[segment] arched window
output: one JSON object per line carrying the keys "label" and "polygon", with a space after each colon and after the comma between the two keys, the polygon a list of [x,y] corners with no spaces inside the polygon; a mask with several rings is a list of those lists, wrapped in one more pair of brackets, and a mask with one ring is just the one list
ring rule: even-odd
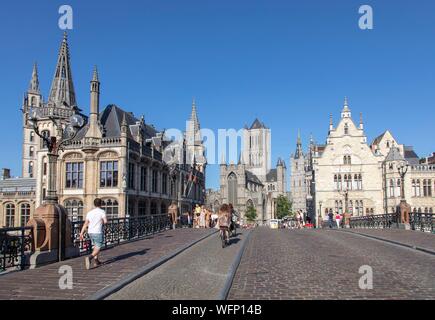
{"label": "arched window", "polygon": [[418,178],[416,181],[416,196],[419,197],[421,196],[421,190],[420,181]]}
{"label": "arched window", "polygon": [[238,196],[238,187],[237,178],[236,174],[232,172],[228,177],[228,195],[229,203],[234,204],[232,205],[237,205],[238,201],[237,202]]}
{"label": "arched window", "polygon": [[31,98],[31,106],[34,107],[36,106],[36,98],[37,97],[33,96]]}
{"label": "arched window", "polygon": [[35,151],[34,147],[30,147],[29,150],[29,157],[33,158],[34,156],[34,149]]}
{"label": "arched window", "polygon": [[395,184],[393,179],[390,179],[389,192],[389,197],[394,197],[395,195]]}
{"label": "arched window", "polygon": [[26,203],[22,203],[20,208],[21,224],[22,227],[25,227],[30,219],[30,204]]}
{"label": "arched window", "polygon": [[[84,220],[83,213],[83,202],[79,200],[68,200],[64,202],[64,206],[67,212],[68,216],[69,219],[73,222],[79,221],[83,221]],[[107,215],[107,210],[106,213]]]}
{"label": "arched window", "polygon": [[338,178],[338,190],[342,190],[342,177],[339,173]]}
{"label": "arched window", "polygon": [[344,127],[344,134],[347,135],[349,134],[349,128],[347,122]]}
{"label": "arched window", "polygon": [[415,179],[413,179],[412,182],[412,193],[415,198],[417,196],[416,183]]}
{"label": "arched window", "polygon": [[35,133],[36,132],[32,131],[30,133],[30,137],[29,138],[30,142],[33,142],[34,141]]}
{"label": "arched window", "polygon": [[119,206],[118,201],[112,199],[102,200],[102,209],[105,210],[107,218],[110,219],[118,218]]}
{"label": "arched window", "polygon": [[15,226],[15,205],[11,203],[10,203],[6,205],[5,210],[6,226],[7,228],[11,228]]}

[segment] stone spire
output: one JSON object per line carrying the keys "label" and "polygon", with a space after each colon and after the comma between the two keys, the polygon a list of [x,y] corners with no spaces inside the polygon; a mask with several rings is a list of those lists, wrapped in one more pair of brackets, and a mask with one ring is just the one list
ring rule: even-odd
{"label": "stone spire", "polygon": [[90,111],[89,124],[89,128],[86,134],[86,137],[93,138],[101,138],[102,136],[98,121],[99,113],[99,107],[100,87],[100,83],[98,78],[98,74],[97,67],[95,66],[92,79],[90,83],[91,84],[90,93]]}
{"label": "stone spire", "polygon": [[196,103],[196,99],[194,98],[193,97],[192,105],[192,109],[190,121],[191,121],[194,131],[196,132],[200,130],[200,125],[197,113]]}
{"label": "stone spire", "polygon": [[343,109],[342,111],[341,116],[343,118],[351,118],[351,113],[348,102],[348,98],[346,97],[345,96]]}
{"label": "stone spire", "polygon": [[300,130],[298,130],[298,134],[296,150],[295,157],[293,158],[298,159],[302,156],[303,156],[302,143],[301,141]]}
{"label": "stone spire", "polygon": [[360,120],[359,127],[360,129],[364,129],[363,116],[361,111],[360,116]]}
{"label": "stone spire", "polygon": [[37,66],[37,65],[36,61],[33,67],[32,76],[29,86],[28,93],[36,94],[38,95],[40,94],[39,81]]}
{"label": "stone spire", "polygon": [[49,98],[49,102],[53,102],[57,105],[62,105],[64,103],[70,107],[76,106],[76,100],[74,87],[72,78],[69,49],[67,38],[67,33],[65,32],[58,55],[58,59],[54,76],[51,87]]}
{"label": "stone spire", "polygon": [[333,129],[333,116],[334,115],[330,114],[329,129],[331,132]]}

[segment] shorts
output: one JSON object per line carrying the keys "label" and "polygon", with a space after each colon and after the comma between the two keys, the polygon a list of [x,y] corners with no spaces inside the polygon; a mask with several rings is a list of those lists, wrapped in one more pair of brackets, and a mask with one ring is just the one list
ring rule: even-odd
{"label": "shorts", "polygon": [[92,245],[100,249],[103,247],[103,234],[101,233],[99,234],[89,234],[89,235]]}

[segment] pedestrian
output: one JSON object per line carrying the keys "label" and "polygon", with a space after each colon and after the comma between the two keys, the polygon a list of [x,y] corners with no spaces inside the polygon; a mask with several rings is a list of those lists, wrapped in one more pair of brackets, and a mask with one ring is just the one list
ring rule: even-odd
{"label": "pedestrian", "polygon": [[200,228],[205,228],[206,226],[206,211],[205,206],[203,206],[201,207],[200,218]]}
{"label": "pedestrian", "polygon": [[338,213],[337,212],[336,219],[337,228],[340,228],[341,217],[342,216]]}
{"label": "pedestrian", "polygon": [[169,217],[171,221],[173,229],[177,229],[176,228],[178,217],[178,207],[175,201],[169,206],[168,210],[169,216]]}
{"label": "pedestrian", "polygon": [[192,226],[192,221],[193,223],[192,218],[192,214],[189,212],[187,212],[188,228],[191,228]]}
{"label": "pedestrian", "polygon": [[305,225],[304,219],[304,215],[302,211],[300,214],[300,221],[301,227],[302,229]]}
{"label": "pedestrian", "polygon": [[211,217],[211,210],[208,208],[206,208],[206,214],[205,218],[206,222],[206,228],[210,228],[211,227],[210,223]]}
{"label": "pedestrian", "polygon": [[328,216],[328,220],[329,228],[333,228],[333,215],[332,211],[333,210],[329,211]]}
{"label": "pedestrian", "polygon": [[102,264],[99,259],[99,254],[103,245],[103,225],[107,223],[107,219],[105,211],[101,209],[102,204],[102,200],[97,197],[94,201],[95,208],[87,213],[85,222],[81,231],[80,236],[80,240],[83,241],[85,231],[87,230],[91,243],[93,247],[93,253],[89,256],[85,257],[85,266],[88,271],[91,266],[91,261],[93,261],[93,267],[97,267]]}

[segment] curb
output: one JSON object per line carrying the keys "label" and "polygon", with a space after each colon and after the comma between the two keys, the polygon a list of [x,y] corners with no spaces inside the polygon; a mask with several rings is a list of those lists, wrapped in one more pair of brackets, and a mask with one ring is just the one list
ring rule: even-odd
{"label": "curb", "polygon": [[233,263],[230,268],[225,284],[221,291],[219,295],[218,300],[227,300],[228,295],[230,290],[237,270],[240,264],[241,260],[246,248],[253,230],[249,230],[244,239],[240,249]]}
{"label": "curb", "polygon": [[107,297],[120,290],[124,287],[155,269],[198,243],[210,237],[218,232],[217,230],[200,238],[189,243],[161,258],[144,266],[144,267],[124,278],[106,288],[100,290],[95,293],[87,298],[85,300],[102,300]]}
{"label": "curb", "polygon": [[389,243],[394,245],[411,249],[424,253],[432,255],[435,255],[435,251],[433,250],[422,247],[411,245],[396,241],[383,238],[375,236],[365,234],[353,231],[343,230],[339,230],[339,231],[357,235],[368,238],[380,241]]}

